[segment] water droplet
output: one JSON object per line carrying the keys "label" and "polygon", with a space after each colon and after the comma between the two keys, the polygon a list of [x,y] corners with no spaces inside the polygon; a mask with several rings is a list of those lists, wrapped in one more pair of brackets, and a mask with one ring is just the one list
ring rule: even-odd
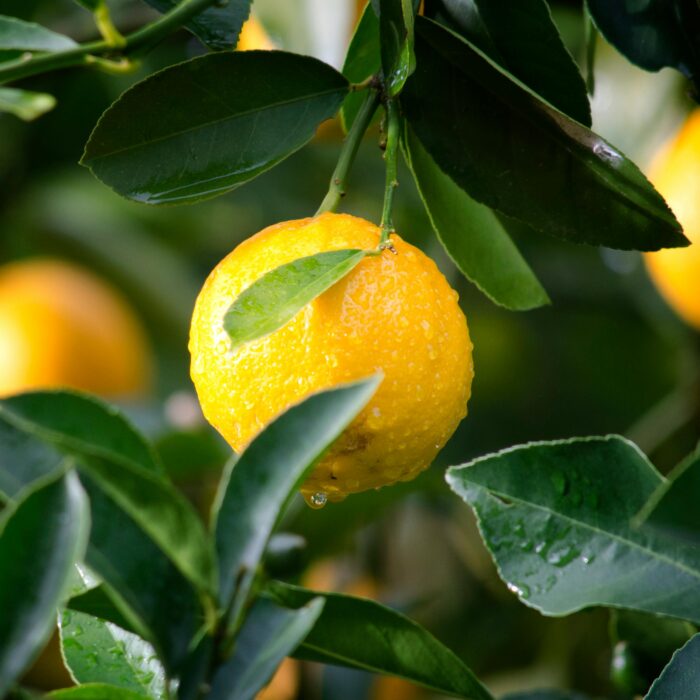
{"label": "water droplet", "polygon": [[592,563],[595,559],[596,555],[592,553],[588,554],[584,554],[581,558],[582,561],[584,565],[588,565]]}
{"label": "water droplet", "polygon": [[556,471],[551,474],[551,479],[554,486],[557,492],[560,496],[564,496],[568,489],[568,481],[564,475],[560,472]]}
{"label": "water droplet", "polygon": [[510,591],[523,599],[526,599],[530,597],[530,590],[528,586],[524,584],[515,582],[511,583],[510,582],[506,585]]}
{"label": "water droplet", "polygon": [[546,561],[554,566],[563,567],[569,564],[579,556],[580,552],[573,547],[569,546],[566,546],[562,548],[554,548],[549,551],[546,557]]}
{"label": "water droplet", "polygon": [[611,164],[615,165],[622,161],[622,156],[614,149],[604,142],[600,141],[593,146],[593,153],[601,159],[606,161]]}
{"label": "water droplet", "polygon": [[307,499],[307,502],[312,508],[319,509],[325,506],[327,502],[327,494],[323,492],[316,492]]}

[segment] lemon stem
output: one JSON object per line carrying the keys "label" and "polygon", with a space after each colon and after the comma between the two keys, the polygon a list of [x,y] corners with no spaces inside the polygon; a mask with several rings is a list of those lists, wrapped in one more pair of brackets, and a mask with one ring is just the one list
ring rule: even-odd
{"label": "lemon stem", "polygon": [[394,231],[392,214],[394,194],[398,184],[398,149],[400,124],[397,104],[395,100],[389,98],[386,103],[386,126],[387,130],[386,141],[386,147],[384,155],[386,176],[384,200],[381,223],[381,229],[380,248],[390,247],[389,238]]}
{"label": "lemon stem", "polygon": [[335,211],[345,193],[346,179],[355,157],[361,141],[378,106],[379,98],[377,91],[370,88],[363,103],[346,137],[336,166],[332,174],[328,191],[315,215],[330,211]]}
{"label": "lemon stem", "polygon": [[122,48],[126,46],[126,39],[117,29],[114,25],[110,13],[109,8],[104,0],[98,4],[93,14],[96,25],[104,41],[114,48]]}

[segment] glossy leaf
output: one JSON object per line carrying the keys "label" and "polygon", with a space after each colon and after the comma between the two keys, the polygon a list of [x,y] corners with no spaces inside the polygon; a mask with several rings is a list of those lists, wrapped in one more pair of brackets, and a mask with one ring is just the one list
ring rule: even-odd
{"label": "glossy leaf", "polygon": [[4,697],[9,688],[36,656],[48,639],[55,624],[56,609],[62,601],[75,564],[83,556],[89,528],[89,519],[85,495],[75,474],[68,473],[35,489],[16,505],[7,507],[0,520],[0,656],[0,697]]}
{"label": "glossy leaf", "polygon": [[86,559],[87,565],[102,578],[112,600],[129,623],[129,628],[154,645],[167,669],[172,673],[184,662],[192,639],[203,621],[203,613],[198,596],[190,583],[163,552],[144,532],[139,525],[85,474],[82,479],[90,498],[92,525]]}
{"label": "glossy leaf", "polygon": [[555,107],[577,121],[587,126],[591,126],[591,114],[585,84],[576,64],[563,43],[545,0],[520,0],[516,4],[510,0],[428,0],[425,15],[444,24],[468,40],[506,70]]}
{"label": "glossy leaf", "polygon": [[100,584],[81,593],[70,598],[66,604],[67,608],[76,612],[83,613],[110,623],[119,627],[126,631],[135,632],[132,628],[131,623],[121,612],[115,603],[108,590],[104,585]]}
{"label": "glossy leaf", "polygon": [[87,684],[80,686],[53,691],[44,697],[48,700],[150,700],[148,697],[142,694],[121,688],[103,684]]}
{"label": "glossy leaf", "polygon": [[473,700],[493,700],[491,695],[457,656],[416,623],[398,612],[370,600],[331,593],[319,593],[279,582],[271,582],[265,593],[280,604],[294,607],[304,605],[317,596],[325,600],[323,611],[316,624],[294,655],[298,658],[359,669],[376,673],[399,676],[438,693]]}
{"label": "glossy leaf", "polygon": [[14,88],[0,87],[0,112],[10,113],[25,121],[31,121],[39,117],[54,108],[56,104],[55,98],[51,94],[27,91]]}
{"label": "glossy leaf", "polygon": [[81,470],[87,470],[111,499],[133,519],[195,585],[204,592],[213,593],[216,585],[215,565],[208,535],[199,516],[180,493],[157,473],[158,466],[150,448],[140,435],[116,411],[93,399],[69,392],[38,392],[18,395],[0,402],[0,416],[17,428],[58,449],[79,457]]}
{"label": "glossy leaf", "polygon": [[381,379],[375,376],[364,380],[315,394],[285,412],[258,435],[235,463],[231,461],[220,483],[215,509],[215,533],[220,573],[220,603],[226,608],[238,581],[239,606],[244,601],[255,571],[264,553],[266,545],[285,506],[325,452],[371,398]]}
{"label": "glossy leaf", "polygon": [[[378,75],[381,69],[380,36],[378,19],[369,1],[364,9],[351,40],[345,59],[342,72],[349,82],[356,84],[361,83],[374,75]],[[340,114],[343,127],[346,132],[350,129],[365,99],[365,95],[360,90],[348,94],[343,103]]]}
{"label": "glossy leaf", "polygon": [[65,610],[60,617],[60,634],[63,658],[74,680],[79,684],[94,683],[104,683],[122,688],[154,698],[165,698],[165,675],[152,647],[137,636],[105,621],[83,613]]}
{"label": "glossy leaf", "polygon": [[639,610],[700,622],[700,549],[661,536],[649,528],[634,528],[630,521],[664,480],[635,445],[618,436],[546,443],[533,443],[487,456],[448,471],[447,480],[453,490],[472,506],[477,516],[482,537],[491,552],[502,578],[524,603],[549,615],[565,615],[590,606],[601,605]]}
{"label": "glossy leaf", "polygon": [[691,542],[700,543],[700,514],[698,510],[698,499],[700,495],[700,450],[697,450],[668,474],[668,480],[662,483],[646,504],[637,518],[637,522],[646,521],[647,525],[674,536],[683,538]]}
{"label": "glossy leaf", "polygon": [[0,15],[0,50],[10,50],[48,52],[57,52],[69,50],[78,46],[72,39],[52,31],[38,24],[22,20],[18,18]]}
{"label": "glossy leaf", "polygon": [[289,321],[305,306],[349,273],[367,255],[367,251],[350,249],[325,252],[298,259],[269,271],[243,291],[229,308],[224,318],[224,327],[232,341],[232,348],[270,334],[282,327]]}
{"label": "glossy leaf", "polygon": [[[208,8],[190,20],[185,26],[205,44],[215,50],[223,50],[235,48],[242,25],[248,17],[252,0],[231,0],[223,4],[215,5]],[[178,5],[179,0],[145,0],[150,5],[164,14]]]}
{"label": "glossy leaf", "polygon": [[153,472],[162,473],[163,469],[150,445],[119,410],[92,396],[68,390],[52,391],[38,391],[15,395],[0,401],[0,415],[24,432],[73,455],[104,458],[117,463],[132,465]]}
{"label": "glossy leaf", "polygon": [[700,7],[692,0],[648,0],[642,3],[614,2],[607,0],[587,0],[587,7],[598,28],[605,38],[633,63],[647,70],[657,71],[666,66],[675,68],[694,81],[697,89],[700,73]]}
{"label": "glossy leaf", "polygon": [[416,63],[414,51],[414,15],[413,0],[379,0],[380,53],[386,90],[390,97],[394,97],[400,93],[407,79],[414,70]]}
{"label": "glossy leaf", "polygon": [[402,94],[402,106],[415,133],[440,168],[476,200],[537,229],[571,241],[625,249],[649,250],[687,244],[679,225],[666,203],[631,161],[592,132],[541,101],[537,96],[501,69],[477,48],[430,20],[418,16],[416,27],[417,68]]}
{"label": "glossy leaf", "polygon": [[258,51],[208,54],[168,68],[147,78],[126,91],[101,117],[86,146],[82,161],[99,179],[125,197],[150,204],[193,202],[229,191],[267,170],[297,150],[312,138],[318,125],[335,114],[347,92],[347,81],[330,66],[310,57],[277,51]]}
{"label": "glossy leaf", "polygon": [[232,657],[219,667],[212,680],[211,700],[252,700],[268,684],[276,669],[286,656],[292,653],[308,634],[321,613],[325,603],[322,598],[314,598],[298,609],[284,608],[265,598],[259,598],[251,609],[236,641]]}
{"label": "glossy leaf", "polygon": [[475,201],[439,168],[409,127],[406,132],[406,147],[409,163],[419,191],[437,236],[460,271],[494,302],[512,310],[523,310],[535,308],[549,302],[548,296],[495,214],[487,207]]}
{"label": "glossy leaf", "polygon": [[695,700],[700,686],[700,635],[695,635],[684,647],[675,653],[661,675],[654,683],[645,697],[645,700]]}

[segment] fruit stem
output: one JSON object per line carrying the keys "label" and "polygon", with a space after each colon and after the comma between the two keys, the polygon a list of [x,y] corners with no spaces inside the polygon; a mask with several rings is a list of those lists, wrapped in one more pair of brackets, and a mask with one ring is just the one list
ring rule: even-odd
{"label": "fruit stem", "polygon": [[386,147],[384,155],[386,170],[385,189],[381,225],[381,236],[379,245],[380,249],[390,247],[389,237],[394,231],[392,212],[395,189],[398,187],[398,150],[400,123],[397,102],[389,97],[386,102],[386,120],[387,124]]}
{"label": "fruit stem", "polygon": [[366,131],[379,103],[379,95],[375,89],[369,89],[363,103],[346,137],[337,163],[332,175],[328,191],[315,215],[335,210],[345,194],[346,180],[363,136]]}
{"label": "fruit stem", "polygon": [[111,18],[109,8],[104,0],[101,1],[93,13],[96,25],[103,39],[111,46],[118,49],[122,48],[126,46],[126,39],[115,27]]}
{"label": "fruit stem", "polygon": [[[3,63],[0,69],[0,84],[64,68],[94,64],[94,55],[112,55],[115,51],[114,45],[108,41],[102,40],[85,43],[66,51],[41,55],[26,54],[15,60]],[[143,27],[124,38],[125,46],[120,52],[122,56],[145,52],[154,46],[171,33],[186,23],[193,17],[214,4],[217,0],[183,0],[178,5],[155,21]]]}

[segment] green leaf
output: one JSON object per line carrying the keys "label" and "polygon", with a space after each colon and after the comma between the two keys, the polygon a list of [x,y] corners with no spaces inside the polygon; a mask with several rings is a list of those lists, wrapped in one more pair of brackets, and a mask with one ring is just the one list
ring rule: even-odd
{"label": "green leaf", "polygon": [[103,584],[97,586],[70,598],[66,604],[67,608],[76,612],[83,613],[110,623],[122,628],[123,630],[135,633],[130,621],[123,615],[115,603],[108,590]]}
{"label": "green leaf", "polygon": [[34,659],[48,639],[55,624],[56,609],[61,603],[73,571],[74,565],[83,555],[88,534],[89,520],[85,495],[75,474],[68,473],[35,489],[16,505],[6,508],[0,519],[0,657],[0,697],[4,697],[11,685]]}
{"label": "green leaf", "polygon": [[447,480],[453,490],[474,508],[482,535],[503,579],[524,603],[549,615],[565,615],[590,606],[601,605],[645,611],[700,622],[700,549],[661,536],[650,528],[635,529],[630,521],[664,480],[635,445],[618,436],[527,444],[491,455],[448,471]]}
{"label": "green leaf", "polygon": [[[374,75],[378,75],[381,69],[380,38],[379,21],[370,3],[367,3],[355,30],[348,49],[343,67],[342,72],[350,83],[361,83]],[[348,94],[343,103],[340,114],[343,127],[346,132],[350,129],[365,99],[364,92],[356,91]]]}
{"label": "green leaf", "polygon": [[700,9],[696,3],[683,0],[647,0],[642,3],[610,2],[606,0],[587,0],[588,11],[605,38],[633,63],[649,71],[657,71],[667,66],[677,69],[694,82],[697,90],[700,71]]}
{"label": "green leaf", "polygon": [[146,442],[117,411],[96,400],[71,392],[36,392],[12,397],[0,402],[0,414],[8,423],[43,442],[80,459],[79,468],[88,472],[117,505],[125,511],[171,559],[186,577],[203,592],[213,594],[216,584],[214,559],[209,537],[201,520],[184,496],[162,477],[153,452]]}
{"label": "green leaf", "polygon": [[25,121],[31,121],[54,108],[56,104],[55,98],[51,94],[27,91],[14,88],[0,87],[0,112],[10,113]]}
{"label": "green leaf", "polygon": [[243,603],[270,536],[285,506],[326,451],[373,395],[380,381],[379,377],[375,376],[364,380],[312,395],[280,416],[259,434],[237,460],[230,462],[220,484],[215,505],[215,533],[220,575],[220,603],[226,608],[238,582],[238,605]]}
{"label": "green leaf", "polygon": [[194,589],[172,562],[129,515],[109,498],[88,476],[84,475],[82,479],[90,499],[92,526],[85,563],[103,579],[105,589],[123,617],[128,621],[128,628],[153,644],[169,672],[174,673],[185,660],[193,637],[203,622],[204,613]]}
{"label": "green leaf", "polygon": [[[186,25],[188,29],[210,48],[216,50],[232,49],[236,46],[242,25],[248,17],[252,0],[231,0],[225,4],[215,5],[208,8],[190,20]],[[180,0],[145,0],[148,4],[163,13],[167,12],[177,6]]]}
{"label": "green leaf", "polygon": [[700,493],[700,448],[678,465],[668,476],[668,480],[662,483],[646,504],[638,516],[635,522],[645,522],[649,526],[676,537],[681,537],[697,544],[700,540],[700,513],[698,513],[698,497]]}
{"label": "green leaf", "polygon": [[273,333],[288,322],[305,306],[349,273],[367,255],[368,251],[350,249],[325,252],[298,259],[269,271],[243,291],[228,309],[224,318],[224,327],[232,341],[232,348]]}
{"label": "green leaf", "polygon": [[695,700],[700,686],[700,635],[695,635],[684,647],[675,653],[661,675],[654,683],[645,697],[645,700]]}
{"label": "green leaf", "polygon": [[165,675],[152,647],[140,638],[112,624],[83,613],[65,610],[60,617],[60,634],[63,658],[74,680],[79,684],[94,683],[106,683],[154,698],[165,698]]}
{"label": "green leaf", "polygon": [[346,80],[331,67],[313,58],[277,51],[258,51],[208,54],[168,68],[147,78],[126,91],[102,116],[88,141],[82,161],[103,182],[125,197],[150,204],[193,202],[229,191],[267,170],[297,150],[312,138],[318,125],[336,113],[348,89]]}
{"label": "green leaf", "polygon": [[545,0],[524,0],[514,3],[510,0],[430,0],[426,4],[426,16],[437,20],[468,40],[506,70],[559,110],[586,126],[591,126],[591,114],[585,84],[576,64],[563,43]]}
{"label": "green leaf", "polygon": [[391,97],[398,95],[401,91],[407,79],[416,68],[416,60],[414,52],[414,15],[413,0],[378,0],[381,53],[381,60],[387,93]]}
{"label": "green leaf", "polygon": [[537,229],[576,242],[626,249],[650,250],[688,244],[668,206],[633,163],[591,131],[549,106],[475,47],[434,22],[418,16],[416,27],[416,50],[419,64],[401,96],[402,106],[415,133],[440,168],[476,200]]}
{"label": "green leaf", "polygon": [[549,303],[548,296],[495,214],[487,207],[475,201],[442,172],[409,127],[406,131],[406,147],[409,164],[425,207],[437,236],[460,271],[494,302],[512,310],[527,310]]}
{"label": "green leaf", "polygon": [[119,464],[138,467],[161,475],[164,471],[152,447],[119,410],[92,396],[68,390],[52,391],[38,391],[15,395],[0,401],[0,415],[23,432],[72,455],[103,458]]}
{"label": "green leaf", "polygon": [[294,610],[282,607],[265,598],[259,598],[252,607],[237,638],[232,657],[219,667],[212,680],[212,688],[208,697],[212,700],[253,700],[257,694],[269,681],[282,660],[294,651],[307,635],[323,610],[324,602],[323,598],[314,598],[302,607]]}
{"label": "green leaf", "polygon": [[399,676],[438,693],[474,700],[493,700],[491,695],[457,656],[416,623],[403,615],[371,600],[330,593],[320,593],[274,581],[267,586],[266,594],[282,605],[298,607],[317,597],[325,599],[323,611],[316,624],[295,654],[297,658],[359,669],[376,673]]}
{"label": "green leaf", "polygon": [[99,8],[106,0],[73,0],[78,4],[90,11],[93,12]]}
{"label": "green leaf", "polygon": [[48,52],[59,52],[74,49],[78,45],[70,38],[54,32],[40,25],[13,17],[0,15],[0,50],[10,50]]}
{"label": "green leaf", "polygon": [[150,700],[145,695],[121,688],[103,684],[87,684],[72,688],[62,689],[49,693],[44,697],[48,700]]}
{"label": "green leaf", "polygon": [[539,690],[537,691],[531,691],[520,693],[515,693],[504,696],[503,700],[589,700],[588,696],[579,693],[566,691],[554,690]]}

